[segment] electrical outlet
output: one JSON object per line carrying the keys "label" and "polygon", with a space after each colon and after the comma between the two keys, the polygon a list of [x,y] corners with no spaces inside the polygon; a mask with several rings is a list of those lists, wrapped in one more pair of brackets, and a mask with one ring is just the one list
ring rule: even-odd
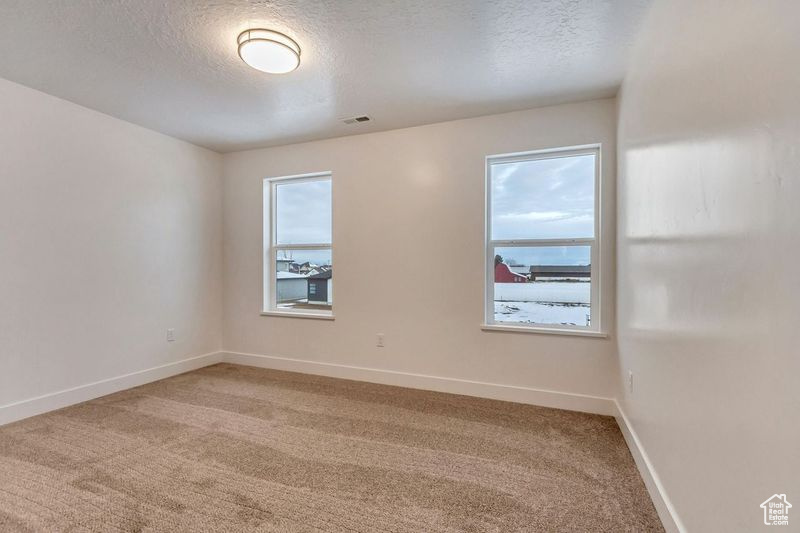
{"label": "electrical outlet", "polygon": [[166,330],[166,341],[171,342],[175,341],[175,330],[172,328],[170,328]]}
{"label": "electrical outlet", "polygon": [[384,347],[384,334],[382,333],[378,333],[377,336],[377,341],[376,346],[381,348]]}
{"label": "electrical outlet", "polygon": [[629,393],[633,394],[634,390],[634,375],[632,371],[628,371],[628,385]]}

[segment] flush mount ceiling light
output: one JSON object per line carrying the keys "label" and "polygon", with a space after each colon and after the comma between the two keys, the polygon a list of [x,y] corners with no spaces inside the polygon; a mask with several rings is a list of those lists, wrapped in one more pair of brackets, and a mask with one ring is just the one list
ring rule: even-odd
{"label": "flush mount ceiling light", "polygon": [[300,62],[300,47],[295,41],[280,32],[264,29],[251,29],[243,32],[238,36],[238,52],[241,59],[247,64],[253,68],[263,72],[277,74],[287,73],[296,69]]}

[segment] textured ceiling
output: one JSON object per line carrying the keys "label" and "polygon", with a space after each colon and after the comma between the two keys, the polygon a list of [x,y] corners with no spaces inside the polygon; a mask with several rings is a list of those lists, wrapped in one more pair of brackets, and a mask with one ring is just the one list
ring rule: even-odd
{"label": "textured ceiling", "polygon": [[[84,0],[0,0],[0,76],[152,129],[222,152],[409,126],[568,101],[614,95],[623,77],[629,48],[650,0]],[[236,36],[247,27],[268,27],[291,35],[302,47],[302,64],[296,72],[280,76],[264,74],[247,67],[236,55]],[[368,113],[374,122],[355,125],[340,124],[339,118]]]}

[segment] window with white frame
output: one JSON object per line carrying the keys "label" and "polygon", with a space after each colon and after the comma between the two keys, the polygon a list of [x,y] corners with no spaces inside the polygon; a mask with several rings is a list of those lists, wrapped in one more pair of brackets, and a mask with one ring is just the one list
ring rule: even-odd
{"label": "window with white frame", "polygon": [[600,332],[599,280],[600,250],[597,243],[600,227],[600,206],[598,193],[600,181],[600,146],[592,146],[487,157],[486,286],[486,325],[543,328],[551,330],[581,330],[591,332]]}
{"label": "window with white frame", "polygon": [[331,173],[322,173],[266,179],[264,185],[264,311],[305,315],[332,315],[333,303],[332,270],[332,202]]}

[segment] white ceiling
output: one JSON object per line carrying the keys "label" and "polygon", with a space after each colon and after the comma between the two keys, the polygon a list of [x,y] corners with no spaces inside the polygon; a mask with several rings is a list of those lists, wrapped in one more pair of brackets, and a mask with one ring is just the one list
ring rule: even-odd
{"label": "white ceiling", "polygon": [[[650,0],[75,0],[0,0],[0,76],[152,129],[223,152],[422,124],[615,94],[624,74],[628,51]],[[267,75],[247,67],[236,55],[236,36],[247,27],[268,27],[288,34],[303,47],[300,69],[287,75]],[[342,125],[338,119],[363,114],[371,115],[373,123]]]}

